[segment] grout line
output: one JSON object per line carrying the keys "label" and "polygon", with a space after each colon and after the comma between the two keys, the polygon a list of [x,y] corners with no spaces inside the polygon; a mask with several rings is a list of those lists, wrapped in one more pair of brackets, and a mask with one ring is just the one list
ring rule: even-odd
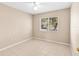
{"label": "grout line", "polygon": [[61,42],[53,41],[47,40],[43,38],[32,37],[35,39],[38,39],[44,41],[51,43],[62,44],[60,45],[70,46],[70,44]]}
{"label": "grout line", "polygon": [[28,41],[32,39],[32,37],[30,38],[28,38],[22,41],[9,45],[3,48],[0,48],[0,51],[2,51],[15,46],[20,44],[26,41]]}

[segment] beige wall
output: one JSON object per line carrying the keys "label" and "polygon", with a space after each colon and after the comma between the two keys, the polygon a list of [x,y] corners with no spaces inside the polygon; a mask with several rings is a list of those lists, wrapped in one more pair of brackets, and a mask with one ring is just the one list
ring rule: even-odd
{"label": "beige wall", "polygon": [[[54,41],[62,42],[69,43],[70,41],[70,36],[69,38],[70,34],[68,33],[70,33],[69,29],[70,30],[69,28],[70,24],[70,10],[68,7],[67,9],[59,10],[51,12],[41,14],[35,15],[34,14],[33,23],[34,28],[33,29],[33,33],[35,37],[44,38],[45,39],[46,37],[47,40]],[[59,20],[58,27],[58,32],[46,32],[40,31],[40,28],[39,25],[40,27],[39,23],[41,22],[39,22],[42,16],[43,17],[57,17],[58,15],[58,22]]]}
{"label": "beige wall", "polygon": [[79,51],[78,53],[77,48],[79,48],[79,3],[73,3],[71,9],[71,41],[74,54],[73,52],[74,55],[79,55]]}
{"label": "beige wall", "polygon": [[15,43],[24,39],[32,35],[32,15],[30,15],[26,13],[24,13],[20,11],[6,6],[2,5],[0,5],[0,48],[4,47],[13,43]]}

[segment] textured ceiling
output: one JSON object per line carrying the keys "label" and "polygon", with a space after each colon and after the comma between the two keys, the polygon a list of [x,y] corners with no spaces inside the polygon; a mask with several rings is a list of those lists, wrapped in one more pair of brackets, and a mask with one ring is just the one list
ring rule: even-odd
{"label": "textured ceiling", "polygon": [[41,2],[38,7],[38,10],[34,10],[33,7],[34,9],[33,4],[33,2],[5,2],[1,4],[4,4],[13,8],[15,8],[22,11],[32,14],[37,14],[46,12],[58,10],[71,7],[71,4],[73,3],[67,2]]}

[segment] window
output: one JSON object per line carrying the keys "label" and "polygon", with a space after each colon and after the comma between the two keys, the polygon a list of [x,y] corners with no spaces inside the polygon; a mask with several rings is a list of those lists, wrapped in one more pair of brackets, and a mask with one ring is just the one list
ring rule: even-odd
{"label": "window", "polygon": [[41,18],[40,25],[40,30],[43,31],[57,31],[58,29],[58,17],[51,17],[47,18]]}

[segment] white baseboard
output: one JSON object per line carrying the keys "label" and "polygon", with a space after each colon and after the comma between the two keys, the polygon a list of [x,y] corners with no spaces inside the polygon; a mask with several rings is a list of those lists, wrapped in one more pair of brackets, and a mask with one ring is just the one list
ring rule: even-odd
{"label": "white baseboard", "polygon": [[48,40],[43,38],[34,37],[32,38],[44,41],[51,43],[62,44],[60,45],[70,46],[70,44],[62,42],[52,41],[54,40],[50,41],[52,40]]}
{"label": "white baseboard", "polygon": [[48,40],[40,38],[34,37],[29,37],[31,38],[26,38],[25,40],[12,44],[7,46],[3,48],[0,48],[0,51],[7,50],[5,49],[11,48],[22,43],[32,39],[36,39],[48,42],[53,43],[59,44],[67,46],[70,46],[70,44],[61,42],[53,41]]}
{"label": "white baseboard", "polygon": [[27,38],[22,41],[20,41],[16,43],[9,45],[3,48],[0,48],[0,51],[2,51],[15,46],[27,41],[32,39],[32,36],[31,38]]}

